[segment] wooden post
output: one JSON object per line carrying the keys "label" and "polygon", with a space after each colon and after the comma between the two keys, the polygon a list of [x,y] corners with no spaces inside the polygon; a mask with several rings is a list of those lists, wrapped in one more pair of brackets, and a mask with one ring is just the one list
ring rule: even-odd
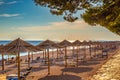
{"label": "wooden post", "polygon": [[[81,49],[79,45],[79,54],[80,52],[81,54]],[[80,54],[78,55],[81,56]]]}
{"label": "wooden post", "polygon": [[46,48],[45,50],[45,61],[46,59]]}
{"label": "wooden post", "polygon": [[58,47],[57,49],[57,60],[58,58]]}
{"label": "wooden post", "polygon": [[2,69],[4,72],[4,53],[2,53]]}
{"label": "wooden post", "polygon": [[97,45],[95,45],[95,58],[97,55]]}
{"label": "wooden post", "polygon": [[20,80],[20,53],[18,51],[18,80]]}
{"label": "wooden post", "polygon": [[94,56],[96,56],[96,50],[95,52],[96,46],[94,44]]}
{"label": "wooden post", "polygon": [[65,47],[65,67],[67,67],[67,47]]}
{"label": "wooden post", "polygon": [[54,56],[53,47],[52,50],[52,59]]}
{"label": "wooden post", "polygon": [[43,60],[45,56],[44,53],[44,49],[43,51]]}
{"label": "wooden post", "polygon": [[91,51],[91,45],[89,45],[89,48],[90,58],[92,58]]}
{"label": "wooden post", "polygon": [[73,57],[74,55],[74,45],[73,47]]}
{"label": "wooden post", "polygon": [[79,49],[77,45],[77,68],[78,66],[78,56],[79,50],[78,52]]}
{"label": "wooden post", "polygon": [[48,53],[48,75],[50,75],[50,64],[49,53],[49,48],[47,49]]}
{"label": "wooden post", "polygon": [[10,55],[8,53],[8,62],[10,59]]}
{"label": "wooden post", "polygon": [[18,66],[18,54],[16,54],[16,66]]}
{"label": "wooden post", "polygon": [[30,68],[30,52],[28,52],[28,68]]}
{"label": "wooden post", "polygon": [[86,58],[86,46],[84,46],[84,61]]}
{"label": "wooden post", "polygon": [[33,51],[32,53],[32,63],[33,61]]}

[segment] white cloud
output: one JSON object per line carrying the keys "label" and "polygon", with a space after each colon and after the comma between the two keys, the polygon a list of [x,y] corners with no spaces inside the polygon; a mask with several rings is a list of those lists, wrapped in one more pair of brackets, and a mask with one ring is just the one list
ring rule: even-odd
{"label": "white cloud", "polygon": [[4,4],[4,2],[0,2],[0,5]]}
{"label": "white cloud", "polygon": [[[118,36],[117,36],[106,29],[100,26],[95,26],[97,27],[90,26],[87,24],[82,20],[79,20],[73,23],[65,22],[54,22],[49,25],[45,26],[27,26],[23,27],[23,25],[21,28],[21,26],[17,28],[15,27],[14,27],[10,30],[13,32],[11,32],[13,36],[19,36],[17,37],[21,36],[27,39],[44,39],[59,40],[67,39],[70,40],[77,40],[75,39],[84,40],[116,40],[114,39],[118,40],[120,37]],[[16,34],[17,33],[19,34]]]}
{"label": "white cloud", "polygon": [[0,17],[15,17],[21,15],[19,14],[8,14],[4,13],[6,14],[0,14]]}
{"label": "white cloud", "polygon": [[14,1],[6,3],[7,4],[13,4],[17,3],[17,1]]}
{"label": "white cloud", "polygon": [[73,23],[65,22],[54,22],[49,25],[45,26],[27,26],[23,27],[25,26],[17,28],[21,31],[31,32],[35,31],[33,32],[42,31],[49,31],[47,30],[51,31],[55,30],[53,31],[60,30],[67,30],[65,31],[70,30],[83,30],[89,26],[88,24],[84,23],[84,21],[82,20],[80,20]]}
{"label": "white cloud", "polygon": [[0,5],[7,4],[9,5],[18,3],[18,1],[16,1],[6,2],[0,1]]}

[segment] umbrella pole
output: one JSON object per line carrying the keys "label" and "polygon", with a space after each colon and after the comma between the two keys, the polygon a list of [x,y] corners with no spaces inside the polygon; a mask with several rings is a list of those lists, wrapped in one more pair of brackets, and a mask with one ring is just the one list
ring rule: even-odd
{"label": "umbrella pole", "polygon": [[18,51],[18,80],[20,80],[20,53]]}
{"label": "umbrella pole", "polygon": [[74,45],[73,47],[73,57],[74,55]]}
{"label": "umbrella pole", "polygon": [[92,57],[91,54],[91,45],[89,45],[89,46],[90,58]]}
{"label": "umbrella pole", "polygon": [[77,45],[77,68],[78,66],[78,56],[79,50],[78,52],[79,49]]}
{"label": "umbrella pole", "polygon": [[28,52],[28,68],[30,68],[30,52]]}
{"label": "umbrella pole", "polygon": [[4,53],[2,53],[2,69],[4,72]]}
{"label": "umbrella pole", "polygon": [[58,47],[57,49],[57,60],[58,58]]}
{"label": "umbrella pole", "polygon": [[18,55],[16,53],[16,66],[18,66]]}
{"label": "umbrella pole", "polygon": [[48,51],[48,75],[50,75],[50,65],[49,54],[49,49],[47,49]]}
{"label": "umbrella pole", "polygon": [[44,58],[44,49],[43,51],[43,60]]}
{"label": "umbrella pole", "polygon": [[52,59],[54,57],[53,48],[52,50]]}
{"label": "umbrella pole", "polygon": [[86,58],[86,46],[84,46],[84,61]]}
{"label": "umbrella pole", "polygon": [[8,62],[10,59],[10,55],[8,53]]}
{"label": "umbrella pole", "polygon": [[32,63],[33,61],[33,51],[32,53]]}
{"label": "umbrella pole", "polygon": [[95,44],[95,58],[97,54],[96,49],[97,48]]}
{"label": "umbrella pole", "polygon": [[46,59],[46,48],[45,50],[45,61]]}
{"label": "umbrella pole", "polygon": [[65,47],[65,67],[67,67],[67,47]]}

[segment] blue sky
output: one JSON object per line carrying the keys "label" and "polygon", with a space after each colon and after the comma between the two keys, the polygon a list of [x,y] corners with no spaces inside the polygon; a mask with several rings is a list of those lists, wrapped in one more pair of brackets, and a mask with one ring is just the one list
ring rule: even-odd
{"label": "blue sky", "polygon": [[[112,33],[106,29],[99,26],[95,27],[90,26],[87,24],[81,19],[80,19],[73,23],[70,23],[66,21],[64,21],[62,16],[57,16],[53,15],[50,13],[48,8],[40,7],[39,5],[35,5],[34,0],[0,0],[0,40],[5,40],[14,39],[20,37],[24,39],[31,40],[43,40],[47,39],[58,40],[68,39],[69,40],[73,40],[77,39],[82,40],[120,40],[120,37]],[[79,15],[78,13],[77,15]]]}

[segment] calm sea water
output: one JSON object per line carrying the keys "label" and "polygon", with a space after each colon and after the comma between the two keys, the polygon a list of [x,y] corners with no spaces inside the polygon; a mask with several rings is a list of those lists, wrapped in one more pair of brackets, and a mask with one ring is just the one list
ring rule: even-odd
{"label": "calm sea water", "polygon": [[[41,43],[42,42],[44,41],[26,41],[29,43],[35,46]],[[10,40],[8,41],[0,41],[0,45],[5,45],[11,42]],[[21,53],[20,56],[23,56],[29,54],[27,53]],[[4,55],[5,60],[7,57],[8,59],[8,55]],[[12,57],[14,57],[14,55],[9,56]],[[0,56],[0,61],[1,59],[1,54]]]}

